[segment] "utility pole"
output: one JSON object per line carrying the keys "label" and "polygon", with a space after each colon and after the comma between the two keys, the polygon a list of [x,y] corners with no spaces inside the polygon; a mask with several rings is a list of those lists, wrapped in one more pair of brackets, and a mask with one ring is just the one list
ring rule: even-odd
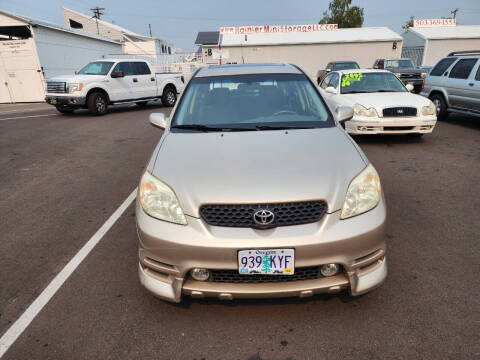
{"label": "utility pole", "polygon": [[96,18],[97,34],[99,34],[99,28],[98,21],[103,13],[102,11],[106,9],[105,8],[101,8],[97,6],[97,7],[89,9],[93,11],[94,15],[93,17]]}
{"label": "utility pole", "polygon": [[151,24],[147,24],[149,25],[149,29],[150,37],[153,37],[152,34]]}
{"label": "utility pole", "polygon": [[457,8],[455,9],[452,11],[451,10],[451,14],[453,14],[453,19],[456,19],[456,13],[460,10]]}

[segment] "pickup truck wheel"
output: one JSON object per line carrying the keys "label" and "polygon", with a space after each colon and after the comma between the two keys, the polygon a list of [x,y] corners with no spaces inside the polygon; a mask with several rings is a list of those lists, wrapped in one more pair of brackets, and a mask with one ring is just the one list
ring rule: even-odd
{"label": "pickup truck wheel", "polygon": [[167,87],[164,91],[162,97],[162,101],[163,105],[170,107],[174,106],[176,101],[176,94],[175,90],[170,87]]}
{"label": "pickup truck wheel", "polygon": [[72,108],[70,108],[62,106],[56,106],[57,111],[58,111],[63,114],[70,114],[74,112],[74,109]]}
{"label": "pickup truck wheel", "polygon": [[141,102],[136,102],[136,105],[140,107],[145,107],[148,103],[148,101],[143,101]]}
{"label": "pickup truck wheel", "polygon": [[435,104],[436,110],[437,120],[441,121],[446,119],[447,115],[447,106],[444,99],[442,95],[438,94],[433,94],[430,98],[433,103]]}
{"label": "pickup truck wheel", "polygon": [[89,112],[93,114],[94,115],[104,115],[107,111],[108,106],[106,97],[103,93],[99,92],[93,92],[88,98],[87,103]]}

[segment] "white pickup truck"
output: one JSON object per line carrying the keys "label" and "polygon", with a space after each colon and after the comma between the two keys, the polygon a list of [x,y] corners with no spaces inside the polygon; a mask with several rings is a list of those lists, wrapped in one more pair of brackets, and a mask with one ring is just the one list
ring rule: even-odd
{"label": "white pickup truck", "polygon": [[181,73],[156,73],[148,62],[139,60],[111,59],[92,61],[74,75],[58,76],[47,80],[46,91],[46,102],[56,107],[60,113],[72,113],[75,109],[86,108],[94,115],[102,115],[106,113],[109,105],[124,103],[135,103],[139,106],[144,106],[150,101],[161,100],[165,106],[174,106],[178,95],[184,90],[184,78]]}

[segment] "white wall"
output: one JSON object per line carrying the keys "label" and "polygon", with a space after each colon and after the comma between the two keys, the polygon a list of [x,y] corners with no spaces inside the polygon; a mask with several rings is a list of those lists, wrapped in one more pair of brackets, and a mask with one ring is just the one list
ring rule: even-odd
{"label": "white wall", "polygon": [[223,63],[233,62],[242,63],[242,54],[245,63],[291,63],[300,66],[315,82],[318,70],[324,69],[328,62],[333,61],[350,60],[357,61],[361,68],[371,68],[376,58],[400,57],[402,49],[402,41],[397,41],[396,49],[393,49],[393,41],[386,42],[350,43],[340,43],[297,45],[256,46],[232,47],[221,47],[229,51],[229,59],[223,59]]}
{"label": "white wall", "polygon": [[34,37],[38,55],[46,79],[58,75],[71,74],[78,70],[92,60],[100,59],[104,56],[110,54],[118,54],[122,53],[122,45],[90,38],[39,26],[34,29]]}
{"label": "white wall", "polygon": [[453,51],[472,50],[476,50],[480,49],[480,33],[479,38],[471,39],[450,39],[432,40],[428,40],[425,50],[424,57],[423,66],[434,66],[441,58],[446,57],[449,53]]}
{"label": "white wall", "polygon": [[71,19],[83,25],[83,29],[84,31],[96,34],[98,33],[101,35],[116,41],[123,41],[122,32],[113,27],[111,27],[102,22],[98,22],[98,32],[97,29],[97,22],[95,18],[87,17],[69,10],[70,9],[63,8],[64,21],[66,27],[70,27],[70,23],[69,20]]}

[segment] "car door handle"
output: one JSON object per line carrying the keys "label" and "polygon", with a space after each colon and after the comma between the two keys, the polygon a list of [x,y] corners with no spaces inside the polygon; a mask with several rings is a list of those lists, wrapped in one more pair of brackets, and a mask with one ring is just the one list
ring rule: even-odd
{"label": "car door handle", "polygon": [[152,76],[151,81],[155,81],[155,77],[154,79]]}
{"label": "car door handle", "polygon": [[474,83],[468,83],[469,86],[474,86]]}
{"label": "car door handle", "polygon": [[138,82],[138,79],[137,78],[133,78],[133,82]]}

